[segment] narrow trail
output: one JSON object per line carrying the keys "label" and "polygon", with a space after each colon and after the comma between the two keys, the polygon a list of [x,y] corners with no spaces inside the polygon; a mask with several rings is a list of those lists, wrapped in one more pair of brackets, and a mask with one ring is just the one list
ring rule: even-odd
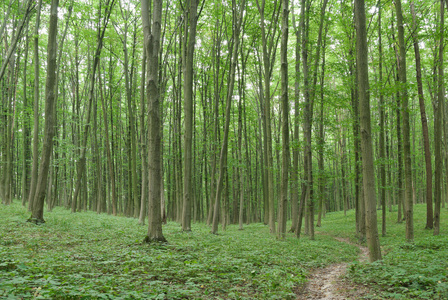
{"label": "narrow trail", "polygon": [[[308,281],[304,287],[297,294],[297,300],[316,300],[318,299],[333,300],[359,299],[368,293],[368,289],[363,286],[359,286],[344,280],[343,276],[347,270],[348,263],[331,264],[324,268],[320,268],[313,271],[309,276]],[[367,247],[362,246],[351,243],[348,238],[343,238],[335,237],[335,239],[341,242],[351,244],[357,246],[361,251],[358,261],[365,262],[368,260],[368,251]]]}

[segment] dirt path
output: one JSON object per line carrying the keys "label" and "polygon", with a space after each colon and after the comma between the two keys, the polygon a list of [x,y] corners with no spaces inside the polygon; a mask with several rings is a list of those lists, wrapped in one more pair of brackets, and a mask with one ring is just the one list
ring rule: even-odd
{"label": "dirt path", "polygon": [[[352,283],[344,280],[343,276],[346,272],[348,263],[332,264],[324,268],[314,270],[309,276],[308,282],[298,294],[298,299],[302,300],[313,300],[318,299],[335,300],[358,299],[367,294],[368,291],[366,287],[355,285]],[[368,260],[368,249],[362,246],[356,245],[360,248],[361,252],[358,259],[361,263]],[[348,238],[334,238],[341,242],[352,244]]]}

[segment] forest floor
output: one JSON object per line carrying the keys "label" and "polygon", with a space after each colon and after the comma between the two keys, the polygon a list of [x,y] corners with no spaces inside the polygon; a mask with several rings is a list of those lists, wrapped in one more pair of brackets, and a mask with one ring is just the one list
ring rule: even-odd
{"label": "forest floor", "polygon": [[[298,296],[297,300],[335,300],[356,299],[360,299],[370,294],[369,290],[365,285],[353,283],[345,278],[348,266],[348,262],[344,262],[340,263],[337,263],[321,268],[316,269],[311,272],[308,277],[308,281],[297,294]],[[357,260],[361,263],[364,263],[368,261],[368,248],[360,245],[356,245],[361,251]],[[354,244],[347,238],[334,237],[340,242],[352,245]],[[321,234],[321,232],[316,232],[317,234]]]}
{"label": "forest floor", "polygon": [[0,205],[0,299],[237,299],[241,300],[266,299],[293,299],[316,300],[367,299],[371,300],[390,299],[448,299],[448,240],[446,232],[448,210],[443,209],[441,221],[442,234],[434,237],[432,230],[424,230],[426,209],[424,205],[414,205],[414,217],[415,239],[413,244],[405,241],[405,223],[396,223],[396,210],[387,214],[387,235],[380,237],[383,259],[373,263],[366,262],[367,250],[356,242],[354,211],[327,213],[314,240],[305,235],[298,240],[292,232],[280,241],[270,233],[268,226],[260,223],[245,225],[242,231],[237,224],[228,225],[225,230],[221,227],[218,235],[211,234],[209,225],[198,222],[192,224],[192,232],[184,233],[177,222],[170,222],[162,227],[168,243],[150,244],[142,243],[147,231],[147,226],[140,226],[135,218],[120,217],[88,211],[74,214],[60,206],[44,213],[46,223],[39,226],[26,222],[30,213],[16,201],[10,206]]}

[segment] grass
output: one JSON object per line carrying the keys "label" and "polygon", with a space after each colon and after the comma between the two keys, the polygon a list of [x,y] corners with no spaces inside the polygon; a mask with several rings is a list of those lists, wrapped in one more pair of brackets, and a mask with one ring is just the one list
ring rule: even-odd
{"label": "grass", "polygon": [[[348,237],[354,239],[354,213],[328,213],[318,236],[312,242],[307,236],[298,241],[290,232],[284,241],[279,241],[269,233],[268,227],[261,224],[252,224],[239,231],[237,225],[231,225],[218,235],[212,235],[208,226],[201,224],[193,224],[191,233],[182,233],[179,224],[171,222],[162,228],[169,244],[142,244],[147,228],[138,225],[135,219],[86,212],[73,214],[61,208],[45,213],[46,224],[38,226],[25,222],[30,214],[16,202],[9,206],[0,206],[0,299],[189,299],[294,299],[297,287],[306,281],[306,276],[311,269],[342,261],[350,262],[348,278],[356,282],[369,285],[372,290],[371,298],[384,299],[448,299],[447,275],[448,271],[448,241],[445,235],[433,237],[431,232],[424,229],[424,206],[417,205],[415,211],[415,244],[407,244],[404,239],[404,224],[395,224],[396,213],[388,214],[388,236],[380,239],[383,250],[383,261],[372,264],[355,263],[359,251],[358,247],[334,240],[331,236]],[[446,222],[442,222],[442,229],[446,227]]]}

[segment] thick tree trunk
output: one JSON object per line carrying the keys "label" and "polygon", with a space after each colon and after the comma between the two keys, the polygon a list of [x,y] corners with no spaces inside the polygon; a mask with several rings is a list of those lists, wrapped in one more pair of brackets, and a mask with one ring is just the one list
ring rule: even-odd
{"label": "thick tree trunk", "polygon": [[159,89],[159,78],[158,74],[159,70],[159,56],[161,29],[162,11],[162,0],[153,0],[153,10],[152,25],[150,25],[149,8],[150,0],[142,0],[141,5],[143,29],[145,46],[147,54],[147,61],[148,77],[146,83],[146,91],[148,106],[149,137],[148,141],[149,185],[149,198],[148,207],[149,211],[148,220],[148,231],[144,241],[148,243],[153,242],[167,242],[162,232],[161,203],[161,182],[162,178],[161,153],[162,147],[161,142],[161,111]]}

